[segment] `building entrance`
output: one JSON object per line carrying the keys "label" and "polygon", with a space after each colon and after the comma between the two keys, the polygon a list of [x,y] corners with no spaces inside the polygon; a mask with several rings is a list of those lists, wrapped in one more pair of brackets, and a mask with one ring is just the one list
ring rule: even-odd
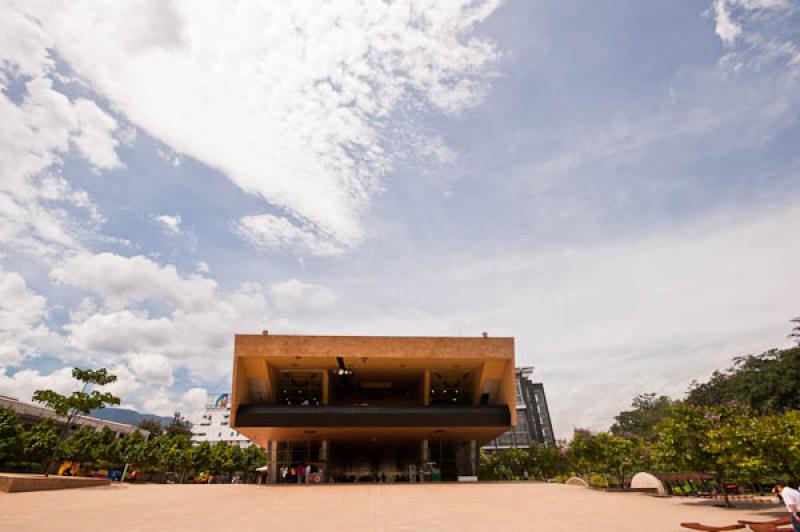
{"label": "building entrance", "polygon": [[409,482],[410,466],[419,467],[420,461],[420,442],[344,442],[329,442],[328,473],[329,479],[335,482]]}

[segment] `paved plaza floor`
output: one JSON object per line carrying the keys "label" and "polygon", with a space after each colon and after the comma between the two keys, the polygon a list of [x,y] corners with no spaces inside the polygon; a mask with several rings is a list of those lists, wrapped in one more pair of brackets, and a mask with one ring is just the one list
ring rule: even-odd
{"label": "paved plaza floor", "polygon": [[451,531],[505,532],[510,531],[593,531],[668,532],[680,530],[680,521],[699,521],[710,524],[729,524],[740,518],[767,519],[780,515],[780,508],[732,510],[691,503],[682,498],[659,498],[633,493],[606,493],[573,486],[535,483],[488,483],[474,484],[272,486],[238,485],[126,485],[42,492],[0,494],[0,530],[17,531],[165,530],[220,531]]}

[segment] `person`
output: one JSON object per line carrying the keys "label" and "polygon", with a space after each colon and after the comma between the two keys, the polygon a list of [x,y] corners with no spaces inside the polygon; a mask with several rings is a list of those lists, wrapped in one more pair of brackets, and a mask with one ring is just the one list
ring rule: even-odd
{"label": "person", "polygon": [[309,478],[311,471],[311,465],[310,464],[305,466],[305,476],[304,474],[306,484],[309,484]]}
{"label": "person", "polygon": [[790,515],[794,531],[795,532],[800,532],[800,491],[794,489],[785,485],[785,483],[781,480],[776,480],[776,489],[787,509]]}

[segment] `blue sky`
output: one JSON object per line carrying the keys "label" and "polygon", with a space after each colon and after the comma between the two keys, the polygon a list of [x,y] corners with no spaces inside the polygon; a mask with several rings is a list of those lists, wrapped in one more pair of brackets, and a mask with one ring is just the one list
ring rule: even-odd
{"label": "blue sky", "polygon": [[574,426],[603,429],[637,392],[681,395],[690,381],[728,364],[731,357],[787,344],[788,319],[800,313],[796,264],[800,262],[800,121],[800,2],[789,0],[708,0],[677,2],[350,2],[273,5],[200,2],[6,2],[0,34],[0,393],[26,398],[43,385],[68,390],[71,365],[106,365],[121,377],[114,390],[133,408],[168,415],[176,408],[195,416],[209,392],[228,389],[234,332],[334,334],[507,335],[516,337],[518,365],[533,365],[547,390],[558,436],[567,437]]}

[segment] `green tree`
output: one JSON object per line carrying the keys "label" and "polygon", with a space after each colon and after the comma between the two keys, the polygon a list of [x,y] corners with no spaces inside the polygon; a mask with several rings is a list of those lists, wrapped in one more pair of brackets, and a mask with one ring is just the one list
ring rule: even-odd
{"label": "green tree", "polygon": [[625,474],[631,470],[635,460],[634,448],[636,444],[635,440],[600,432],[597,436],[598,442],[602,450],[602,459],[609,471],[616,476],[619,487],[624,488],[625,484]]}
{"label": "green tree", "polygon": [[207,472],[211,470],[211,445],[207,442],[202,442],[192,448],[192,470],[197,474]]}
{"label": "green tree", "polygon": [[794,339],[800,348],[800,317],[796,317],[789,321],[797,324],[793,328],[790,334],[789,333],[789,338]]}
{"label": "green tree", "polygon": [[224,442],[220,442],[211,446],[210,459],[210,470],[212,474],[218,475],[233,472],[235,466],[229,444]]}
{"label": "green tree", "polygon": [[0,408],[0,463],[18,462],[22,457],[24,429],[16,412],[7,408]]}
{"label": "green tree", "polygon": [[725,486],[727,477],[733,471],[737,471],[752,452],[747,450],[749,439],[747,435],[750,425],[750,412],[734,403],[713,407],[699,407],[688,404],[680,404],[673,409],[673,414],[661,424],[661,438],[657,446],[659,461],[663,468],[673,471],[712,471],[725,498],[725,506],[731,506]]}
{"label": "green tree", "polygon": [[756,427],[756,437],[752,439],[758,450],[758,454],[769,472],[777,476],[789,476],[793,485],[797,485],[800,480],[800,411],[791,411],[779,416],[768,416],[758,419]]}
{"label": "green tree", "polygon": [[560,475],[568,474],[570,470],[566,445],[562,442],[558,442],[554,445],[536,444],[532,443],[528,449],[529,458],[528,461],[528,470],[531,477],[540,480],[547,480]]}
{"label": "green tree", "polygon": [[190,424],[179,412],[175,412],[171,422],[166,429],[166,434],[170,436],[175,436],[179,435],[191,438],[192,433],[191,432]]}
{"label": "green tree", "polygon": [[569,444],[568,453],[571,462],[577,471],[585,475],[587,479],[591,477],[591,473],[599,471],[604,469],[604,450],[601,439],[596,435],[585,429],[575,429],[572,440]]}
{"label": "green tree", "polygon": [[255,475],[255,469],[266,465],[267,459],[266,453],[260,446],[253,444],[243,449],[241,461],[241,469],[245,476],[245,478],[253,478]]}
{"label": "green tree", "polygon": [[632,401],[631,410],[621,412],[615,418],[615,423],[610,427],[611,434],[627,437],[636,436],[652,442],[657,438],[656,426],[669,414],[673,401],[667,396],[658,396],[654,393],[645,393],[637,396]]}
{"label": "green tree", "polygon": [[147,441],[140,432],[136,431],[119,439],[119,456],[122,464],[130,464],[138,467],[143,468],[149,457],[147,451],[148,446]]}
{"label": "green tree", "polygon": [[151,418],[144,418],[137,424],[137,428],[147,431],[151,436],[158,436],[164,433],[164,427],[160,422],[155,419]]}
{"label": "green tree", "polygon": [[732,401],[750,406],[759,415],[779,414],[785,411],[800,409],[800,346],[794,348],[781,350],[774,349],[759,355],[751,355],[735,358],[733,366],[723,371],[715,371],[707,382],[703,383],[692,382],[686,399],[690,404],[710,407]]}
{"label": "green tree", "polygon": [[82,426],[77,431],[73,432],[61,446],[60,451],[60,457],[64,459],[79,463],[85,468],[90,468],[94,465],[95,461],[100,455],[99,435],[91,426]]}
{"label": "green tree", "polygon": [[43,466],[52,457],[60,442],[61,441],[57,427],[52,419],[47,419],[38,423],[25,433],[24,438],[24,450],[25,458],[29,461],[38,463]]}
{"label": "green tree", "polygon": [[[91,385],[102,386],[116,381],[116,376],[109,374],[105,368],[94,370],[89,369],[74,368],[71,373],[74,378],[83,384],[82,389],[66,396],[52,390],[37,390],[33,395],[33,400],[44,404],[54,410],[58,415],[67,418],[60,439],[64,440],[71,427],[76,415],[88,415],[91,410],[103,408],[108,405],[117,405],[121,402],[119,398],[108,392],[102,393],[96,390],[86,391]],[[45,466],[45,475],[49,474],[49,470],[59,451],[58,445],[51,460]]]}

